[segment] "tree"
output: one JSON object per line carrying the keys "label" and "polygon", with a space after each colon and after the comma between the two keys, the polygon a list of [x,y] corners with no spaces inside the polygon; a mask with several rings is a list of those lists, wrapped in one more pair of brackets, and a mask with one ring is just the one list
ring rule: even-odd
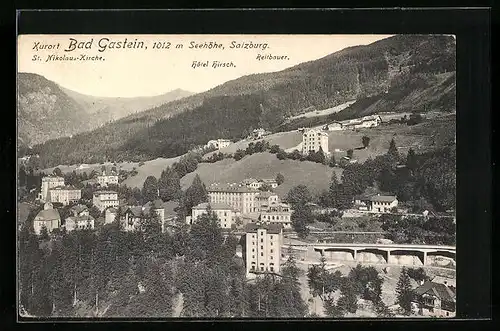
{"label": "tree", "polygon": [[301,184],[292,188],[288,193],[288,194],[285,200],[293,206],[298,205],[306,205],[307,203],[312,201],[312,196],[309,190],[305,185]]}
{"label": "tree", "polygon": [[61,172],[60,168],[56,167],[53,171],[53,174],[56,176],[62,177],[63,175],[62,170]]}
{"label": "tree", "polygon": [[399,158],[399,153],[396,146],[394,138],[392,138],[390,142],[390,145],[387,154],[392,157],[397,158],[395,159]]}
{"label": "tree", "polygon": [[297,233],[300,238],[304,238],[308,236],[309,230],[306,225],[313,222],[314,220],[310,207],[303,203],[299,203],[294,205],[294,210],[291,216],[291,220],[293,228]]}
{"label": "tree", "polygon": [[180,178],[176,171],[171,168],[172,167],[167,167],[161,174],[160,178],[158,181],[158,186],[159,194],[160,198],[164,201],[169,201],[175,199],[179,197],[181,191]]}
{"label": "tree", "polygon": [[40,233],[39,237],[41,241],[46,241],[50,240],[50,239],[47,227],[44,225],[42,225],[40,232]]}
{"label": "tree", "polygon": [[153,176],[148,176],[145,181],[143,185],[142,194],[144,200],[147,201],[152,201],[157,199],[158,197],[158,184],[157,179]]}
{"label": "tree", "polygon": [[273,190],[271,185],[266,183],[262,184],[263,185],[259,187],[259,189],[260,191],[267,192],[267,191],[272,192]]}
{"label": "tree", "polygon": [[354,151],[352,149],[349,149],[348,151],[347,149],[346,156],[351,159],[353,156]]}
{"label": "tree", "polygon": [[417,158],[415,152],[411,147],[408,151],[406,161],[406,166],[410,171],[412,174],[416,169],[418,164],[417,163]]}
{"label": "tree", "polygon": [[329,166],[331,167],[335,167],[336,165],[336,160],[334,155],[333,152],[328,163]]}
{"label": "tree", "polygon": [[22,187],[27,185],[27,174],[24,166],[22,164],[19,168],[18,178],[19,186]]}
{"label": "tree", "polygon": [[362,143],[364,148],[367,148],[368,147],[370,142],[370,138],[367,136],[363,136],[362,139]]}
{"label": "tree", "polygon": [[283,183],[285,180],[284,176],[280,173],[278,173],[275,180],[277,181],[275,182],[279,185],[283,184]]}
{"label": "tree", "polygon": [[235,153],[234,152],[233,158],[237,161],[241,160],[245,155],[246,154],[245,150],[238,149]]}
{"label": "tree", "polygon": [[410,315],[412,310],[411,307],[411,303],[413,299],[413,292],[411,287],[410,280],[407,269],[403,267],[400,274],[398,282],[396,288],[397,298],[397,302],[403,310],[406,315]]}
{"label": "tree", "polygon": [[276,155],[279,160],[283,160],[287,159],[288,155],[287,154],[284,150],[280,149],[279,150]]}
{"label": "tree", "polygon": [[270,153],[275,154],[277,154],[280,150],[280,146],[278,145],[272,145],[270,148]]}

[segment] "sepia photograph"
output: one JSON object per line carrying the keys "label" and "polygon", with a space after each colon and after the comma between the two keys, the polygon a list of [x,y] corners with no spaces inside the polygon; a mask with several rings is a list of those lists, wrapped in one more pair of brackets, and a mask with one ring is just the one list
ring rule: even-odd
{"label": "sepia photograph", "polygon": [[456,221],[456,36],[440,34],[88,34],[19,34],[17,40],[17,307],[22,318],[171,318],[182,319],[351,318],[456,318]]}

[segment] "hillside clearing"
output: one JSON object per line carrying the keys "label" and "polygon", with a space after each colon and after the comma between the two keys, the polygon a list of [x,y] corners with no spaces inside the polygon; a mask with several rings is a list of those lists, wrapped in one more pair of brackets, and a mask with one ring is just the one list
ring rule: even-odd
{"label": "hillside clearing", "polygon": [[[198,168],[195,172],[188,174],[181,179],[181,185],[184,190],[190,185],[197,173],[206,185],[216,182],[227,183],[233,183],[240,182],[246,178],[275,178],[278,173],[284,174],[285,182],[274,190],[281,196],[284,197],[292,187],[302,184],[307,186],[312,193],[318,193],[324,190],[328,189],[333,169],[327,166],[307,161],[302,162],[294,160],[279,160],[275,155],[268,153],[257,153],[245,157],[238,161],[231,159],[225,159],[212,164],[204,163],[199,164]],[[339,178],[341,174],[341,169],[335,168]]]}

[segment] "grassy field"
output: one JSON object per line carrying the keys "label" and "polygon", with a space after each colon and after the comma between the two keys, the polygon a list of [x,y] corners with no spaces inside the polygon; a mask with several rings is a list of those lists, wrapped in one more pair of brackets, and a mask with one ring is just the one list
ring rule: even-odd
{"label": "grassy field", "polygon": [[316,110],[290,117],[289,120],[293,120],[299,118],[303,118],[301,117],[308,118],[322,116],[326,116],[335,113],[339,112],[344,109],[348,107],[352,104],[356,102],[356,100],[352,100],[352,101],[347,102],[337,106],[321,110]]}
{"label": "grassy field", "polygon": [[[206,185],[216,182],[227,183],[239,182],[246,178],[275,178],[278,173],[282,173],[285,178],[285,182],[274,190],[283,197],[292,187],[302,184],[307,185],[312,192],[316,193],[328,188],[333,169],[327,166],[307,161],[302,162],[294,160],[279,160],[275,155],[268,153],[257,153],[236,161],[233,159],[227,159],[211,164],[203,163],[199,165],[196,171],[185,176],[181,180],[181,185],[184,189],[190,185],[196,173]],[[334,168],[340,178],[341,169]]]}

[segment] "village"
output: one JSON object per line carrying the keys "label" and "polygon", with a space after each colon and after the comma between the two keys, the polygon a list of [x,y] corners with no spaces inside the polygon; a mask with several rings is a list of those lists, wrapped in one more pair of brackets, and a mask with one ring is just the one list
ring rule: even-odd
{"label": "village", "polygon": [[[358,235],[375,235],[377,231],[342,231],[326,228],[317,228],[318,222],[308,226],[314,239],[299,238],[293,224],[294,205],[287,198],[274,192],[285,180],[280,173],[273,178],[248,178],[236,183],[212,183],[206,186],[207,201],[195,204],[180,220],[176,201],[162,201],[158,188],[155,197],[141,205],[129,205],[119,193],[120,177],[116,169],[109,170],[103,167],[102,171],[87,183],[92,182],[92,200],[82,200],[82,190],[66,184],[63,176],[55,174],[43,176],[35,204],[44,206],[33,219],[30,225],[37,236],[59,236],[63,233],[82,230],[98,231],[107,225],[116,224],[120,230],[127,232],[143,231],[144,220],[153,218],[159,222],[161,232],[174,232],[180,227],[193,225],[203,215],[214,214],[223,233],[239,238],[236,255],[244,261],[247,279],[252,280],[266,274],[280,275],[282,264],[293,254],[304,273],[323,257],[332,271],[359,264],[377,266],[382,274],[387,273],[388,265],[393,266],[393,271],[406,267],[430,268],[430,274],[441,269],[446,270],[415,285],[413,307],[416,315],[429,316],[454,316],[456,291],[454,279],[450,272],[454,270],[454,248],[445,248],[449,254],[440,254],[442,248],[436,245],[416,248],[394,243],[379,236],[368,248],[347,248],[327,238],[341,234],[352,237],[346,241],[359,244]],[[341,211],[349,219],[376,219],[383,215],[415,216],[424,218],[438,215],[427,212],[420,214],[412,214],[400,204],[395,194],[380,192],[354,196],[351,201],[352,207]],[[330,157],[328,131],[368,129],[382,125],[381,116],[369,116],[359,119],[333,123],[318,127],[298,129],[302,136],[302,141],[295,149],[305,156],[320,152]],[[205,147],[211,150],[222,150],[234,142],[221,138],[209,141]],[[308,202],[307,206],[314,215],[323,215],[340,211]],[[261,141],[272,132],[257,128],[246,140]],[[307,298],[317,314],[317,298],[310,297],[307,288],[307,280],[302,278],[302,294]],[[65,218],[61,217],[60,208],[67,209]],[[348,155],[342,161],[355,162]],[[424,259],[416,257],[423,252]]]}

